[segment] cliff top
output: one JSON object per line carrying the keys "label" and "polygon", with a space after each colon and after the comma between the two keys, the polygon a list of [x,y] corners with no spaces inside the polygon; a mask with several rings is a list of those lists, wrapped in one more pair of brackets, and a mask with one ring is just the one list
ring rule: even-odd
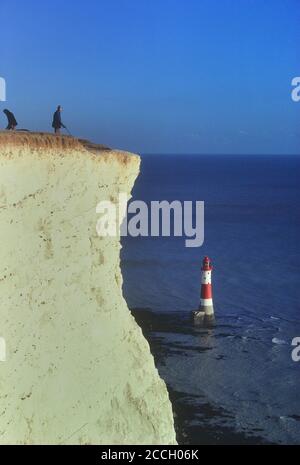
{"label": "cliff top", "polygon": [[66,135],[56,135],[49,133],[42,132],[12,131],[0,131],[0,145],[5,145],[24,146],[39,149],[43,148],[50,149],[80,149],[83,147],[88,150],[98,151],[111,150],[110,148],[99,144],[94,144],[86,140],[73,137]]}
{"label": "cliff top", "polygon": [[96,144],[84,139],[81,139],[66,135],[55,135],[51,133],[22,131],[0,131],[0,149],[6,147],[12,147],[37,150],[40,151],[46,150],[64,152],[66,153],[75,150],[82,151],[86,151],[94,155],[101,155],[106,158],[111,155],[117,155],[119,159],[120,157],[122,162],[126,164],[133,155],[125,151],[113,150],[106,146],[101,144]]}

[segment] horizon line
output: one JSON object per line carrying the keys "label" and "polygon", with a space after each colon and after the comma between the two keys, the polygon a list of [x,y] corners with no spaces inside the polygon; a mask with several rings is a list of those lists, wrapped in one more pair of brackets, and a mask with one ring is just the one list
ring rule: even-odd
{"label": "horizon line", "polygon": [[156,155],[171,156],[227,156],[280,156],[300,156],[300,153],[240,153],[242,154],[236,153],[201,153],[188,152],[190,153],[180,152],[175,153],[169,152],[137,152],[141,155],[151,156]]}

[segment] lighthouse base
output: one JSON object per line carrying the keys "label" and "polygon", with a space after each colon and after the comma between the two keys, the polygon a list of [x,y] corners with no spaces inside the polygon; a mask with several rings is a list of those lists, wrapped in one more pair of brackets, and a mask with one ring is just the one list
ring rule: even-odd
{"label": "lighthouse base", "polygon": [[194,310],[196,311],[192,311],[192,316],[194,324],[201,327],[209,328],[214,327],[216,323],[215,319],[214,314],[206,314],[204,311],[200,310]]}

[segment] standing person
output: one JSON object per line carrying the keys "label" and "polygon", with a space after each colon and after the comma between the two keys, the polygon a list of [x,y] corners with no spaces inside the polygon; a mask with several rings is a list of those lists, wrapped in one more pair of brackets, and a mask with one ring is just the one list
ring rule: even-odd
{"label": "standing person", "polygon": [[8,121],[8,126],[7,124],[6,130],[14,130],[15,128],[18,124],[14,115],[14,114],[7,109],[4,109],[3,112],[6,116]]}
{"label": "standing person", "polygon": [[54,129],[55,134],[60,134],[60,130],[61,128],[65,128],[65,125],[62,123],[61,118],[62,107],[59,105],[53,116],[53,119],[52,126]]}

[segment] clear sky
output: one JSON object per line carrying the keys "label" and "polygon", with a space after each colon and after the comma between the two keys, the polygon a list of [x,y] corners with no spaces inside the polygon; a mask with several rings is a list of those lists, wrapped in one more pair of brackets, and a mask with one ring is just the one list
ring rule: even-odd
{"label": "clear sky", "polygon": [[[300,102],[296,103],[291,100],[291,79],[300,75],[300,0],[56,0],[1,0],[0,7],[0,75],[7,81],[7,102],[0,102],[0,109],[6,107],[15,112],[20,127],[36,130],[51,130],[52,113],[59,103],[64,107],[63,120],[74,134],[116,147],[143,153],[295,153],[300,154]],[[0,125],[4,127],[5,117],[0,111]]]}

